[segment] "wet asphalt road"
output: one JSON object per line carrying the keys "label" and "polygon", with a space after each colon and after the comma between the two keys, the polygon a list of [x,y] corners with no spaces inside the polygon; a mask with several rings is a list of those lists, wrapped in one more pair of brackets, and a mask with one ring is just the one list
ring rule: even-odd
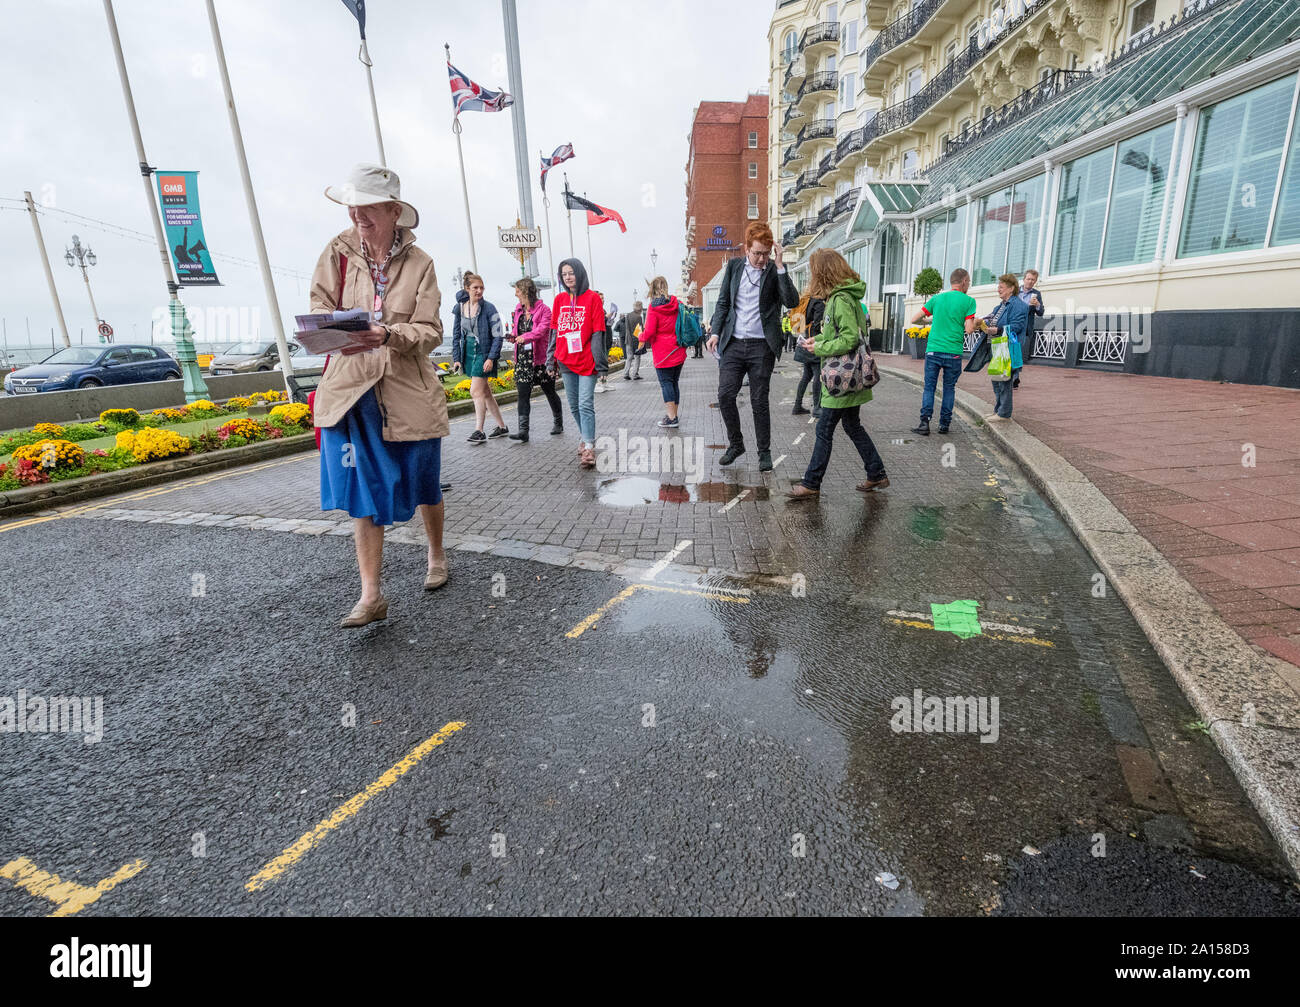
{"label": "wet asphalt road", "polygon": [[[981,479],[931,499],[917,488],[778,512],[789,542],[781,565],[805,589],[715,577],[704,590],[666,572],[657,590],[635,589],[614,575],[455,551],[447,589],[422,594],[423,549],[391,545],[386,556],[390,619],[349,635],[332,627],[355,597],[350,540],[259,531],[65,519],[11,531],[2,543],[24,566],[0,599],[6,626],[40,623],[40,646],[9,646],[0,695],[103,695],[105,739],[91,746],[70,735],[0,734],[0,864],[17,857],[87,886],[140,857],[149,864],[82,914],[1134,914],[1300,914],[1294,887],[1249,804],[1121,602],[1090,595],[1093,570],[1083,549],[1015,472],[975,436],[961,443],[984,467]],[[891,700],[923,694],[999,697],[997,743],[969,734],[895,733]],[[464,724],[259,890],[247,891],[249,878],[449,723]],[[982,618],[1003,627],[966,640],[916,624],[932,600],[980,599]],[[45,915],[50,903],[0,881],[0,915]],[[579,637],[565,635],[603,611]]]}

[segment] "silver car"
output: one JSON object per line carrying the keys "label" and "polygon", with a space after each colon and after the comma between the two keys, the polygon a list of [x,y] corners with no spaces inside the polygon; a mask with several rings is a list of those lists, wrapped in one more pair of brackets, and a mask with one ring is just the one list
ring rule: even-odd
{"label": "silver car", "polygon": [[[224,352],[214,356],[208,368],[209,374],[220,375],[266,371],[272,371],[279,364],[278,346],[275,340],[267,341],[248,341],[239,343]],[[299,349],[297,344],[290,342],[288,346],[291,354]]]}

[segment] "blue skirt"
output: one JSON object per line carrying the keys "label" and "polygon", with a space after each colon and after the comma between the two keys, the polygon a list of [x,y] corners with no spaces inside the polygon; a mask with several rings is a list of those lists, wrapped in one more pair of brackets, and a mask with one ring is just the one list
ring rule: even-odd
{"label": "blue skirt", "polygon": [[377,525],[388,525],[409,520],[421,504],[437,505],[442,499],[440,472],[440,438],[415,441],[386,441],[383,437],[383,422],[374,389],[370,388],[351,408],[340,423],[333,427],[321,428],[320,475],[322,510],[342,509],[354,518],[371,517]]}

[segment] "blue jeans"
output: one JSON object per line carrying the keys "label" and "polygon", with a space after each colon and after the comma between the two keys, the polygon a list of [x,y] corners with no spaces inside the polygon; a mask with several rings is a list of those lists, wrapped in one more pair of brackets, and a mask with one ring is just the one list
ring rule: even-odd
{"label": "blue jeans", "polygon": [[944,373],[944,383],[939,425],[946,427],[950,425],[955,399],[955,387],[961,373],[962,363],[962,355],[928,352],[925,359],[924,385],[920,419],[922,423],[928,423],[933,415],[935,393],[940,371]]}
{"label": "blue jeans", "polygon": [[559,367],[572,416],[577,424],[584,443],[593,446],[596,440],[594,405],[594,391],[599,374],[585,375],[578,375],[561,363]]}
{"label": "blue jeans", "polygon": [[680,375],[684,364],[679,364],[673,367],[656,368],[656,375],[660,384],[665,403],[679,403],[680,399],[679,382]]}
{"label": "blue jeans", "polygon": [[1013,381],[993,381],[992,385],[995,398],[995,413],[1004,418],[1008,418],[1012,415]]}

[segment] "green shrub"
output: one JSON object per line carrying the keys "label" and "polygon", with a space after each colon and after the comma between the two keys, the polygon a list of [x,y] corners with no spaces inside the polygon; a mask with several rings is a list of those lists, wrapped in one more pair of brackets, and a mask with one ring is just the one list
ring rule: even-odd
{"label": "green shrub", "polygon": [[914,283],[913,292],[918,295],[927,298],[940,292],[943,288],[943,282],[939,272],[934,267],[926,267],[917,274]]}

